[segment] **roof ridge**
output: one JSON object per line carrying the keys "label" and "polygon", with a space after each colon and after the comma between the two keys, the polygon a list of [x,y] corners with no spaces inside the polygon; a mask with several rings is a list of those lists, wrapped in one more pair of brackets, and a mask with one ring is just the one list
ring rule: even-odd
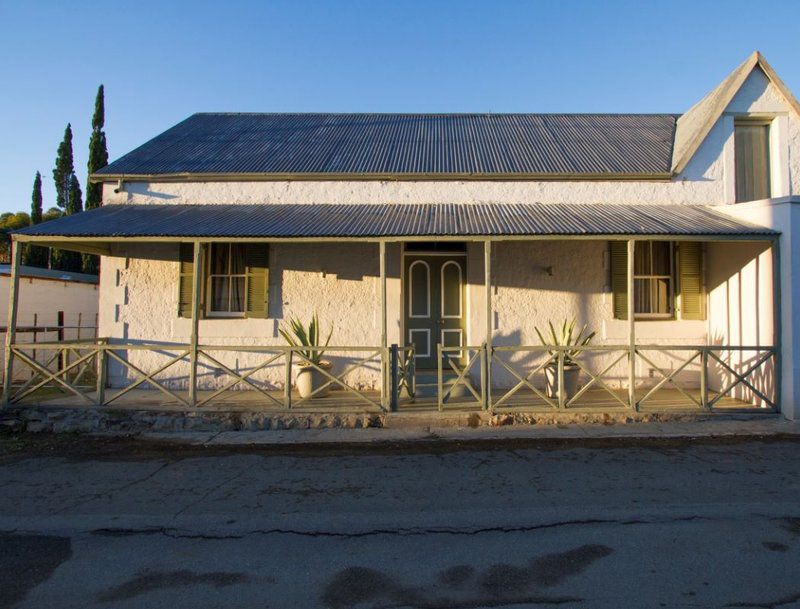
{"label": "roof ridge", "polygon": [[298,111],[269,111],[265,112],[257,111],[202,111],[194,113],[187,118],[195,116],[360,116],[440,116],[444,117],[477,116],[481,117],[490,116],[568,116],[572,117],[587,116],[642,116],[665,117],[680,117],[682,113],[662,112],[526,112],[380,112],[363,111],[343,112],[310,111],[306,112]]}

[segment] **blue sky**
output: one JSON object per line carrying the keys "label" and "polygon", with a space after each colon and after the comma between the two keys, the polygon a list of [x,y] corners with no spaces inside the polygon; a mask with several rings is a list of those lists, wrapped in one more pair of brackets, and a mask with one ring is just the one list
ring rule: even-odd
{"label": "blue sky", "polygon": [[0,134],[0,211],[28,210],[34,172],[40,169],[45,179],[45,208],[55,204],[51,175],[56,149],[68,121],[74,126],[77,175],[85,184],[88,136],[94,96],[99,82],[106,87],[107,131],[112,160],[196,111],[681,112],[695,102],[756,48],[762,51],[793,92],[800,93],[800,44],[795,30],[800,20],[800,2],[613,2],[469,0],[453,1],[228,1],[45,2],[0,0]]}

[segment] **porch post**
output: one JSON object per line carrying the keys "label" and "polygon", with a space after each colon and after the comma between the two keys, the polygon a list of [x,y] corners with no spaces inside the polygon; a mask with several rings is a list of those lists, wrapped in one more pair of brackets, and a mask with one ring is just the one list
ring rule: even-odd
{"label": "porch post", "polygon": [[12,261],[10,275],[10,279],[7,323],[5,341],[5,360],[3,388],[3,407],[10,406],[13,368],[13,354],[11,348],[15,341],[18,304],[19,276],[19,268],[21,257],[21,243],[12,238],[11,244],[12,252]]}
{"label": "porch post", "polygon": [[773,398],[778,410],[783,412],[782,397],[782,367],[783,363],[782,340],[782,325],[781,321],[782,309],[781,280],[781,262],[779,236],[772,240],[770,248],[772,256],[772,290],[773,312],[773,338],[772,343],[775,350],[773,359],[775,392]]}
{"label": "porch post", "polygon": [[629,367],[628,384],[629,404],[632,409],[637,410],[635,391],[636,355],[634,299],[634,271],[635,239],[629,239],[627,243],[627,308],[629,339]]}
{"label": "porch post", "polygon": [[192,300],[191,309],[190,365],[189,394],[189,402],[194,406],[197,402],[197,379],[198,357],[199,329],[199,308],[203,283],[202,270],[203,272],[203,256],[202,243],[195,240],[193,250]]}
{"label": "porch post", "polygon": [[381,325],[381,404],[385,410],[389,404],[387,386],[389,374],[388,375],[387,328],[387,291],[386,268],[386,245],[385,241],[379,241],[380,289]]}
{"label": "porch post", "polygon": [[492,351],[493,317],[491,287],[492,283],[491,274],[492,246],[492,242],[488,239],[484,241],[484,266],[485,288],[486,324],[485,350],[485,384],[483,393],[484,401],[484,409],[491,410],[491,385]]}

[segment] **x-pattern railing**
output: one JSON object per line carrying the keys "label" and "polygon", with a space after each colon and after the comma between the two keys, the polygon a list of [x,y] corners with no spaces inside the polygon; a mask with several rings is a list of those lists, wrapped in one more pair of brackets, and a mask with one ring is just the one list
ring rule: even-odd
{"label": "x-pattern railing", "polygon": [[[9,397],[9,402],[18,402],[52,383],[59,388],[79,397],[91,405],[94,401],[86,390],[86,386],[80,385],[89,370],[93,369],[101,348],[93,343],[86,344],[75,341],[64,341],[59,343],[23,343],[12,346],[11,352],[14,359],[23,363],[32,371],[31,377]],[[50,353],[43,363],[35,360],[34,351]],[[73,358],[70,362],[70,353]]]}
{"label": "x-pattern railing", "polygon": [[[734,380],[730,382],[721,389],[715,397],[709,400],[707,394],[705,399],[709,408],[713,407],[719,400],[740,385],[745,386],[768,405],[772,408],[776,408],[775,400],[768,397],[759,388],[755,387],[751,380],[753,373],[762,369],[771,360],[776,366],[775,350],[770,347],[721,347],[716,349],[708,349],[708,358],[713,359],[726,372],[733,376]],[[744,372],[738,372],[718,354],[722,352],[737,353],[753,352],[757,354]]]}
{"label": "x-pattern railing", "polygon": [[[369,397],[363,392],[345,381],[345,377],[355,370],[376,364],[384,354],[384,350],[380,348],[336,347],[314,347],[294,350],[294,355],[307,366],[318,372],[328,380],[313,390],[311,394],[293,403],[297,405],[306,402],[333,385],[337,386],[367,403],[380,409],[382,404]],[[334,374],[319,365],[306,355],[303,351],[323,350],[331,352],[365,352],[369,353],[348,366],[340,374]]]}
{"label": "x-pattern railing", "polygon": [[[670,385],[697,407],[706,407],[705,391],[702,386],[699,399],[689,393],[679,384],[677,377],[694,363],[699,361],[701,367],[700,374],[705,380],[705,365],[707,361],[704,357],[704,350],[692,347],[687,348],[673,347],[670,354],[673,361],[677,360],[677,367],[666,369],[654,362],[652,357],[644,354],[651,351],[645,347],[636,347],[636,356],[652,368],[662,378],[647,391],[644,396],[637,400],[637,408],[655,396],[662,387]],[[681,353],[688,354],[682,358],[676,355]],[[658,352],[664,353],[664,347],[660,347]],[[701,385],[705,382],[701,378]]]}
{"label": "x-pattern railing", "polygon": [[[617,367],[623,360],[627,360],[629,353],[628,348],[613,346],[585,346],[583,347],[571,347],[569,351],[574,351],[578,354],[571,358],[576,367],[587,376],[589,380],[573,396],[561,398],[567,408],[577,405],[581,397],[594,386],[598,386],[624,407],[630,404],[620,397],[619,392],[611,388],[606,382],[604,377]],[[590,353],[610,356],[610,360],[598,374],[592,371],[583,358]]]}
{"label": "x-pattern railing", "polygon": [[[559,407],[558,401],[549,397],[534,384],[533,380],[535,376],[558,361],[559,357],[557,353],[552,353],[542,346],[529,346],[525,347],[493,347],[491,361],[497,363],[516,380],[516,384],[492,401],[492,407],[498,407],[504,405],[516,394],[522,390],[527,389],[554,409]],[[527,371],[521,370],[504,359],[502,355],[516,353],[531,353],[545,354],[546,358],[541,362],[533,366]]]}
{"label": "x-pattern railing", "polygon": [[[570,408],[578,405],[585,393],[594,387],[602,389],[623,407],[629,406],[627,402],[619,396],[619,392],[611,388],[604,377],[617,367],[623,359],[627,358],[629,352],[627,347],[619,346],[551,346],[538,345],[534,346],[501,346],[492,348],[492,361],[497,363],[516,380],[516,384],[498,397],[493,395],[492,407],[508,406],[512,397],[520,391],[527,389],[552,408]],[[570,396],[563,390],[564,382],[564,369],[568,362],[567,357],[588,379],[574,395]],[[531,366],[527,371],[519,365],[512,365],[505,357],[513,353],[546,354],[545,359]],[[549,370],[556,379],[556,398],[550,397],[534,383],[534,376]],[[584,360],[590,354],[611,356],[611,359],[600,372],[594,372]]]}
{"label": "x-pattern railing", "polygon": [[[469,347],[446,347],[439,344],[437,348],[438,409],[442,412],[445,404],[451,400],[456,389],[461,386],[465,387],[475,400],[475,404],[483,407],[485,400],[486,383],[482,382],[479,389],[475,389],[471,378],[475,364],[478,363],[480,379],[485,379],[485,346]],[[444,377],[445,365],[448,372],[452,372],[456,375],[455,379],[445,385]],[[474,404],[470,400],[467,404]]]}
{"label": "x-pattern railing", "polygon": [[[321,365],[309,354],[324,347],[198,345],[197,365],[215,369],[215,376],[225,375],[225,383],[198,398],[195,392],[174,389],[185,370],[165,380],[164,373],[191,362],[191,347],[185,344],[163,343],[109,343],[105,338],[94,341],[65,341],[50,343],[17,343],[11,346],[12,357],[33,372],[25,382],[13,385],[7,401],[15,404],[43,389],[55,387],[91,405],[110,405],[138,387],[149,386],[187,407],[206,406],[239,386],[258,392],[271,407],[290,408],[305,404],[331,387],[377,409],[396,406],[403,388],[412,401],[415,396],[414,347],[326,347],[329,353],[347,354],[345,367],[336,373]],[[635,349],[618,345],[599,345],[579,347],[542,346],[496,346],[490,351],[484,345],[469,347],[438,347],[438,409],[454,400],[456,389],[464,388],[467,400],[458,400],[461,406],[508,407],[520,392],[533,394],[550,409],[578,407],[589,390],[602,389],[623,407],[638,408],[658,399],[661,389],[671,386],[694,406],[710,409],[721,406],[720,400],[738,390],[776,409],[774,374],[778,364],[776,350],[771,346],[661,345],[637,345]],[[611,388],[608,376],[629,365],[631,356],[659,376],[655,384],[634,391],[632,405],[623,391]],[[564,365],[568,353],[581,372],[582,383],[573,396],[558,389],[555,398],[543,391],[536,378],[548,368],[557,370],[558,388],[564,387]],[[358,387],[349,377],[360,368],[374,374],[385,367],[391,378],[381,399]],[[292,395],[292,366],[308,366],[324,380],[309,396],[301,398]],[[126,386],[112,390],[106,384],[107,363],[114,362],[129,376]],[[241,371],[228,364],[217,352],[249,353],[257,361]],[[278,391],[280,384],[258,381],[255,376],[267,368],[284,366],[283,397]],[[492,365],[509,374],[513,382],[509,389],[491,391]],[[144,366],[145,359],[132,354],[143,351],[156,353],[165,360]],[[699,392],[688,388],[683,378],[687,372],[699,375]],[[531,364],[508,361],[513,354],[541,355]],[[709,370],[714,368],[720,387],[714,391],[709,386]],[[590,357],[598,357],[599,367],[593,366]],[[741,360],[733,364],[734,354]]]}
{"label": "x-pattern railing", "polygon": [[[14,386],[8,402],[16,403],[47,387],[55,387],[92,405],[109,405],[143,385],[149,386],[187,407],[206,406],[241,385],[258,392],[270,405],[282,408],[292,408],[306,403],[331,387],[339,389],[339,396],[350,395],[367,404],[379,409],[383,407],[382,401],[375,399],[347,378],[358,369],[378,370],[382,359],[388,355],[388,350],[380,347],[346,347],[235,346],[199,345],[197,351],[198,366],[215,369],[215,376],[227,376],[223,385],[191,400],[193,393],[175,389],[174,380],[187,376],[178,374],[168,380],[162,376],[178,365],[189,365],[191,361],[190,345],[167,343],[108,343],[102,338],[96,342],[19,343],[12,346],[12,357],[32,371],[31,377],[19,386]],[[308,367],[320,374],[324,381],[307,397],[292,396],[292,365]],[[264,369],[282,364],[285,368],[282,400],[254,379],[255,375]],[[217,352],[249,353],[264,359],[242,371],[238,371],[224,362]],[[340,372],[332,372],[319,364],[310,354],[322,350],[354,357],[343,358],[348,362]],[[125,386],[112,391],[106,386],[107,362],[115,362],[128,376]],[[132,353],[145,351],[155,353],[167,359],[146,369]],[[407,369],[412,376],[403,381],[413,395],[413,354]],[[83,384],[90,371],[97,375],[95,386]],[[49,353],[42,363],[33,357],[32,351]]]}

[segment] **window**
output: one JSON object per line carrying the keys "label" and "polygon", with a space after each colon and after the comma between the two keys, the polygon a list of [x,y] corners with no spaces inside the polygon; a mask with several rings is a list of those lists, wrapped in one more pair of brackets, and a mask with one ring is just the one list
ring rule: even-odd
{"label": "window", "polygon": [[[637,319],[673,319],[679,315],[681,320],[704,320],[706,313],[706,302],[703,277],[703,248],[700,242],[637,241],[635,245],[633,270],[634,274],[634,314]],[[611,241],[610,246],[611,286],[613,295],[612,301],[614,317],[618,319],[627,319],[627,243],[623,241]]]}
{"label": "window", "polygon": [[212,316],[242,316],[245,311],[245,298],[246,278],[245,255],[244,245],[239,244],[215,243],[210,246],[207,289],[209,290],[208,299],[208,313]]}
{"label": "window", "polygon": [[771,193],[770,180],[769,137],[769,122],[753,120],[736,120],[735,125],[735,138],[734,142],[735,158],[736,202],[742,202],[769,198]]}
{"label": "window", "polygon": [[[268,284],[269,246],[264,243],[215,243],[202,246],[204,265],[199,293],[200,299],[198,306],[200,317],[235,317],[266,318],[268,313]],[[194,248],[192,243],[184,243],[180,245],[178,284],[178,316],[192,318]]]}
{"label": "window", "polygon": [[672,247],[671,242],[655,241],[644,241],[635,243],[634,268],[634,309],[636,317],[669,317],[673,315],[673,280]]}

